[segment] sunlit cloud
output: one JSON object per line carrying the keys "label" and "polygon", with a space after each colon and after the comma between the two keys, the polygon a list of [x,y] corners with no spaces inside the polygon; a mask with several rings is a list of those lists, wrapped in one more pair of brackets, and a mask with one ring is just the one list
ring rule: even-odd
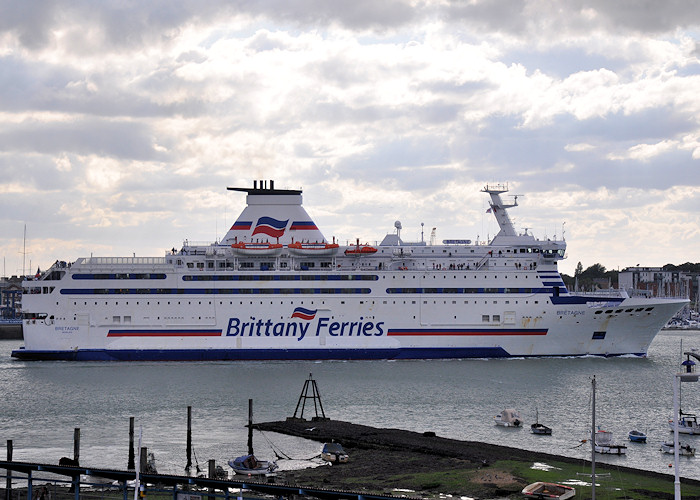
{"label": "sunlit cloud", "polygon": [[[587,266],[599,261],[609,267],[640,262],[653,265],[690,260],[700,241],[695,227],[700,176],[700,65],[697,35],[700,7],[677,0],[633,10],[614,2],[547,2],[543,0],[488,2],[399,1],[341,3],[309,0],[297,5],[275,0],[254,3],[233,1],[92,5],[58,0],[33,10],[5,1],[0,26],[0,194],[1,250],[15,258],[17,226],[26,220],[33,261],[46,265],[96,252],[112,255],[157,255],[186,239],[212,242],[244,207],[245,197],[226,190],[228,186],[250,186],[253,179],[275,179],[277,186],[304,190],[304,204],[326,235],[344,240],[380,240],[401,219],[406,239],[428,238],[434,226],[438,240],[451,237],[483,240],[497,231],[480,188],[490,180],[509,182],[513,193],[523,194],[512,214],[517,224],[540,236],[560,234],[565,223],[570,258],[561,267],[570,273],[579,259]],[[656,242],[652,250],[628,244],[644,237]],[[690,200],[678,206],[679,192]]]}

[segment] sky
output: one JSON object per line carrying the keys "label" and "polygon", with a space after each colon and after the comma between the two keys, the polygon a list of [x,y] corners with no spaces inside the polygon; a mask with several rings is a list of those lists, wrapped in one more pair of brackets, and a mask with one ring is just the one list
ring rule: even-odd
{"label": "sky", "polygon": [[0,0],[0,248],[5,276],[87,256],[159,256],[186,240],[209,243],[221,239],[245,206],[245,195],[226,187],[252,187],[253,180],[273,179],[277,188],[303,189],[304,206],[328,240],[378,242],[401,220],[403,240],[442,239],[488,240],[498,231],[483,186],[504,182],[520,205],[510,211],[516,227],[540,238],[566,238],[568,254],[559,269],[571,275],[579,261],[586,268],[598,262],[608,269],[700,261],[700,3],[683,0],[560,0],[381,1],[279,0],[177,1]]}

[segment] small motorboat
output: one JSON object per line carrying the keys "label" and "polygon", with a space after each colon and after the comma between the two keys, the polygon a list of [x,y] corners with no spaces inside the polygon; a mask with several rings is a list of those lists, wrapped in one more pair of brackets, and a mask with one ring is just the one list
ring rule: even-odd
{"label": "small motorboat", "polygon": [[500,413],[494,417],[495,424],[500,426],[509,427],[522,427],[522,420],[519,413],[515,409],[509,408],[510,409],[505,409]]}
{"label": "small motorboat", "polygon": [[543,424],[539,423],[539,418],[538,411],[536,408],[536,422],[531,425],[531,433],[539,435],[552,435],[552,428],[548,427]]}
{"label": "small motorboat", "polygon": [[598,430],[595,435],[595,453],[606,454],[622,455],[626,454],[627,445],[619,444],[613,442],[613,436],[611,431]]}
{"label": "small motorboat", "polygon": [[262,475],[274,472],[278,467],[276,463],[267,461],[258,460],[253,454],[241,456],[228,462],[235,474],[248,475]]}
{"label": "small motorboat", "polygon": [[628,433],[628,437],[631,442],[644,443],[646,443],[647,439],[647,438],[646,434],[640,431],[636,430],[632,430]]}
{"label": "small motorboat", "polygon": [[[685,413],[681,412],[678,419],[678,432],[680,433],[693,435],[700,434],[700,425],[695,414]],[[674,423],[673,419],[669,419],[669,424],[670,430],[673,431],[674,429]]]}
{"label": "small motorboat", "polygon": [[529,498],[548,499],[556,499],[563,500],[571,498],[575,495],[576,491],[573,487],[568,486],[555,483],[543,482],[536,482],[527,486],[522,490],[522,494]]}
{"label": "small motorboat", "polygon": [[327,462],[336,463],[346,463],[349,459],[349,455],[345,451],[342,446],[338,443],[333,442],[324,444],[321,454],[321,458]]}
{"label": "small motorboat", "polygon": [[[696,450],[687,443],[681,442],[679,440],[679,455],[686,456],[694,456]],[[664,453],[669,454],[674,454],[674,445],[673,441],[666,441],[661,444],[660,450]]]}

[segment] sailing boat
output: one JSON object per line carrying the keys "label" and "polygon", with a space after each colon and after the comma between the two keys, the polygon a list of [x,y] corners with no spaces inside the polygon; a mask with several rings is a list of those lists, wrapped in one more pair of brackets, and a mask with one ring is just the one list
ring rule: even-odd
{"label": "sailing boat", "polygon": [[[692,413],[685,413],[682,411],[681,398],[681,394],[679,390],[679,404],[678,427],[678,433],[687,434],[691,435],[700,434],[700,426],[696,415]],[[694,372],[695,361],[691,360],[691,356],[699,359],[697,354],[692,352],[683,352],[687,359],[681,363],[682,368],[686,373],[690,373]],[[669,418],[668,426],[669,424],[670,431],[674,432],[674,420]]]}
{"label": "sailing boat", "polygon": [[233,469],[234,474],[253,476],[254,475],[265,475],[273,473],[278,467],[277,463],[269,461],[257,459],[254,454],[252,433],[253,431],[253,400],[249,398],[248,433],[248,454],[240,456],[234,459],[228,461],[229,466]]}
{"label": "sailing boat", "polygon": [[[627,446],[622,444],[615,443],[613,440],[613,432],[599,429],[596,432],[595,425],[592,430],[592,437],[593,441],[592,445],[594,453],[622,455],[626,454]],[[593,404],[592,408],[593,416],[593,421],[595,421],[595,376],[593,382]]]}
{"label": "sailing boat", "polygon": [[543,424],[539,423],[538,413],[538,409],[536,406],[536,422],[531,425],[531,433],[541,435],[552,435],[552,428],[548,427]]}
{"label": "sailing boat", "polygon": [[[596,452],[595,437],[596,433],[595,410],[596,379],[594,375],[592,381],[592,418],[590,439],[591,445],[591,475],[590,473],[591,481],[591,499],[595,500],[596,482]],[[598,476],[606,476],[610,474],[598,474]]]}

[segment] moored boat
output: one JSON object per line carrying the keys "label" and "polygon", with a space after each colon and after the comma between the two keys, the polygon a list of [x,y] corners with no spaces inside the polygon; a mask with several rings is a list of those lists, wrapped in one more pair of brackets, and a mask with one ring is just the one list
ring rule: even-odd
{"label": "moored boat", "polygon": [[563,500],[571,498],[575,495],[576,491],[573,487],[556,483],[546,482],[535,482],[527,486],[522,490],[522,494],[529,498],[546,499],[552,499]]}
{"label": "moored boat", "polygon": [[[679,441],[679,447],[678,449],[679,455],[686,456],[694,456],[696,449],[688,443]],[[674,445],[673,441],[666,441],[661,444],[660,450],[664,453],[669,454],[674,454]]]}
{"label": "moored boat", "polygon": [[258,460],[254,455],[251,454],[238,457],[228,462],[235,474],[244,475],[262,475],[269,474],[275,471],[278,467],[276,463],[267,461]]}
{"label": "moored boat", "polygon": [[552,429],[539,422],[539,415],[537,407],[536,410],[536,422],[531,425],[531,433],[539,435],[552,435]]}
{"label": "moored boat", "polygon": [[[687,413],[683,413],[681,410],[678,420],[678,432],[684,434],[695,435],[700,434],[700,426],[698,422],[696,414]],[[674,422],[671,418],[668,423],[670,431],[674,431]]]}
{"label": "moored boat", "polygon": [[539,435],[550,435],[552,434],[552,430],[551,428],[540,423],[534,423],[532,424],[531,425],[531,433]]}
{"label": "moored boat", "polygon": [[333,463],[345,463],[349,461],[349,456],[340,443],[331,442],[333,443],[325,443],[322,449],[321,456],[322,460]]}
{"label": "moored boat", "polygon": [[631,430],[628,434],[628,439],[632,442],[642,443],[646,443],[647,439],[647,435],[644,433],[640,431],[636,430]]}
{"label": "moored boat", "polygon": [[595,435],[595,453],[606,454],[622,455],[626,454],[627,446],[622,444],[616,443],[613,440],[613,432],[602,430],[598,430]]}
{"label": "moored boat", "polygon": [[522,420],[519,413],[514,409],[508,407],[494,417],[495,424],[499,426],[508,427],[522,427]]}

